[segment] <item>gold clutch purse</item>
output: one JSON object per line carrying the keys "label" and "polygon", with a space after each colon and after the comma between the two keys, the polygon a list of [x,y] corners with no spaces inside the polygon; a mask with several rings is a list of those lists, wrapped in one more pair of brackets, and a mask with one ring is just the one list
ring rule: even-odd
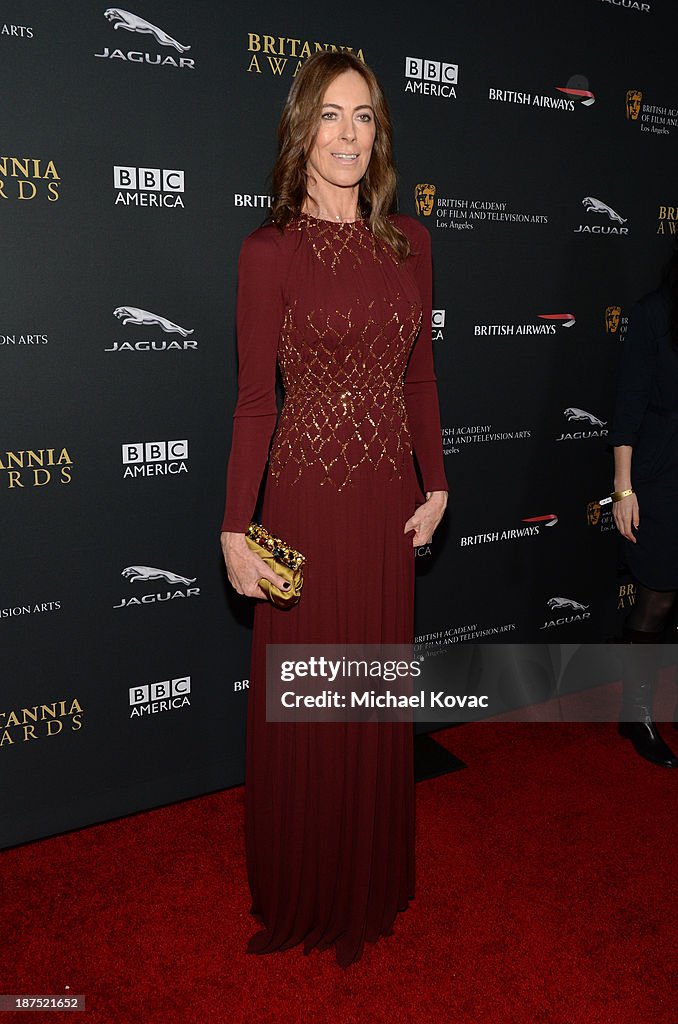
{"label": "gold clutch purse", "polygon": [[289,589],[285,591],[277,587],[265,578],[259,579],[259,585],[266,595],[269,601],[277,607],[283,609],[291,608],[299,602],[303,585],[303,566],[305,557],[280,538],[272,535],[260,524],[251,521],[246,531],[245,536],[248,547],[263,559],[271,569],[290,583]]}

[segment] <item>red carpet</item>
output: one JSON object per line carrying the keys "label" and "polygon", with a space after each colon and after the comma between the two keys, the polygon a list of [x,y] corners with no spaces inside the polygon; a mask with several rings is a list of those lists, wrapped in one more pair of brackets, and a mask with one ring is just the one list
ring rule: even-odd
{"label": "red carpet", "polygon": [[[0,853],[3,905],[0,993],[85,993],[88,1010],[69,1019],[106,1024],[155,1024],[345,1022],[349,1024],[443,1021],[457,1024],[677,1024],[676,972],[677,770],[661,769],[641,760],[610,724],[484,724],[446,730],[435,736],[468,763],[467,770],[417,785],[417,898],[397,919],[395,935],[367,947],[362,961],[342,972],[330,951],[304,956],[300,948],[262,957],[243,953],[256,924],[250,917],[243,853],[242,788],[232,789]],[[24,1014],[0,1013],[0,1021],[64,1021],[62,1012]],[[675,747],[678,734],[663,724],[663,733]]]}

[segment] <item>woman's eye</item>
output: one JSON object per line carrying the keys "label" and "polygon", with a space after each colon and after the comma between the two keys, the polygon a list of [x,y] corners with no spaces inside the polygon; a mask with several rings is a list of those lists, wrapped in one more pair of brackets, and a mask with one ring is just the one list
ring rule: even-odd
{"label": "woman's eye", "polygon": [[322,117],[324,119],[334,119],[336,115],[333,111],[323,112]]}

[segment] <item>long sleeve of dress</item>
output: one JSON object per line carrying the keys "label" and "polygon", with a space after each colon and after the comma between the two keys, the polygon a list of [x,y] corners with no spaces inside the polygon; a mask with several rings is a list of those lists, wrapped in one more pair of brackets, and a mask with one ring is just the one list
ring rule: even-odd
{"label": "long sleeve of dress", "polygon": [[244,240],[239,257],[236,318],[238,362],[238,395],[233,417],[232,440],[227,472],[225,508],[221,531],[244,533],[252,518],[277,418],[275,386],[278,342],[283,315],[282,274],[282,260],[275,227],[259,229]]}
{"label": "long sleeve of dress", "polygon": [[434,367],[432,337],[432,272],[431,241],[429,231],[414,222],[414,227],[418,229],[411,239],[413,251],[413,269],[420,291],[423,309],[422,325],[408,362],[405,378],[405,398],[411,436],[425,491],[448,490],[449,486],[445,473],[442,443],[437,379]]}
{"label": "long sleeve of dress", "polygon": [[638,439],[642,422],[652,394],[657,353],[657,338],[648,321],[643,303],[635,303],[631,311],[628,330],[624,340],[618,372],[616,399],[608,443],[613,446],[627,445],[634,446]]}

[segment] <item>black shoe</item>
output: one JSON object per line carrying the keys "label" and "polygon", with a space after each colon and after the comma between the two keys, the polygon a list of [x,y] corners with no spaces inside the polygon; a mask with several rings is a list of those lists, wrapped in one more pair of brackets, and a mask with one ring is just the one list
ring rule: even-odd
{"label": "black shoe", "polygon": [[619,735],[630,740],[638,754],[650,762],[665,767],[678,767],[678,758],[664,741],[658,732],[655,724],[651,719],[640,722],[620,722],[618,726]]}
{"label": "black shoe", "polygon": [[678,759],[659,734],[652,717],[652,708],[655,684],[661,657],[662,632],[637,631],[624,626],[621,643],[631,644],[631,650],[625,658],[625,669],[622,683],[623,703],[618,729],[619,735],[630,740],[638,754],[649,762],[665,767],[678,767]]}

